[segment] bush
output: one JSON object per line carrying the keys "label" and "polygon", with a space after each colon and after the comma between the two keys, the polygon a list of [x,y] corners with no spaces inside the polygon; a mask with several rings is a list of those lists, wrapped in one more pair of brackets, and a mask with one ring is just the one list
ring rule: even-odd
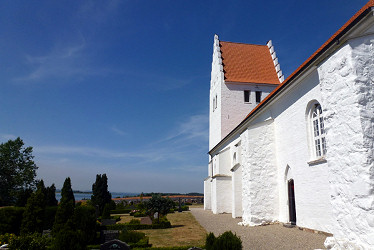
{"label": "bush", "polygon": [[24,235],[16,237],[15,237],[10,241],[9,248],[11,250],[21,249],[24,250],[42,250],[47,249],[51,242],[51,238],[49,238],[38,233],[33,233],[35,234]]}
{"label": "bush", "polygon": [[65,224],[61,230],[57,233],[52,245],[52,249],[57,250],[75,249],[76,250],[84,250],[86,249],[85,244],[82,233],[79,231],[75,231],[70,228],[69,225]]}
{"label": "bush", "polygon": [[135,217],[143,217],[147,216],[145,212],[142,212],[138,211],[140,212],[136,212],[132,215]]}
{"label": "bush", "polygon": [[119,240],[120,240],[129,244],[132,243],[136,243],[142,239],[146,237],[145,234],[145,233],[133,231],[126,231],[125,230],[121,232],[119,236]]}
{"label": "bush", "polygon": [[25,208],[23,207],[7,207],[3,208],[0,208],[0,234],[11,233],[18,235],[20,234],[20,229],[23,217],[23,212],[24,214]]}
{"label": "bush", "polygon": [[181,210],[184,211],[189,211],[189,206],[185,205],[184,205],[182,207],[181,205]]}
{"label": "bush", "polygon": [[216,239],[215,235],[211,232],[208,234],[207,233],[205,246],[206,250],[211,250],[215,249],[212,247],[214,247],[214,243]]}
{"label": "bush", "polygon": [[117,222],[121,220],[121,216],[117,215],[118,216],[110,216],[110,219],[113,219]]}
{"label": "bush", "polygon": [[206,247],[205,245],[206,250],[242,250],[242,244],[241,239],[230,231],[226,231],[226,232],[216,238],[213,233],[208,234],[206,238]]}
{"label": "bush", "polygon": [[134,225],[140,225],[140,220],[138,219],[133,219],[127,224]]}
{"label": "bush", "polygon": [[90,206],[79,206],[75,208],[74,213],[73,222],[74,220],[74,229],[79,231],[81,235],[81,240],[86,244],[92,243],[94,241],[96,234],[97,227],[96,218],[96,211],[94,207]]}
{"label": "bush", "polygon": [[119,209],[111,210],[110,213],[113,214],[127,214],[131,212],[131,209],[127,209],[123,208],[124,209]]}
{"label": "bush", "polygon": [[152,222],[152,226],[156,226],[155,227],[163,229],[164,228],[171,228],[171,224],[170,221],[167,220],[166,216],[162,216],[164,217],[160,217],[157,221],[155,218]]}
{"label": "bush", "polygon": [[9,244],[13,239],[17,237],[15,234],[11,234],[7,233],[6,234],[0,235],[0,246],[4,244]]}

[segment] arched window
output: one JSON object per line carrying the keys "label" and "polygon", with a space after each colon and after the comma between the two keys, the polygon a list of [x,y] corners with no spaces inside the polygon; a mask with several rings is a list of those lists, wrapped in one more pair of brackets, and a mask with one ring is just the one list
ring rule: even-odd
{"label": "arched window", "polygon": [[314,150],[315,157],[323,157],[326,153],[326,143],[325,134],[324,123],[321,105],[319,103],[315,103],[312,107],[311,114],[310,112],[310,117],[312,129],[311,133],[312,137],[312,141]]}

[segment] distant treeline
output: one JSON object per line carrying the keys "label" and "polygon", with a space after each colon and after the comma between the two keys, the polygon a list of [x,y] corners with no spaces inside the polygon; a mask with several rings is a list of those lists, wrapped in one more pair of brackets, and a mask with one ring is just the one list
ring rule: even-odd
{"label": "distant treeline", "polygon": [[133,197],[148,196],[158,195],[165,196],[173,196],[178,195],[195,196],[203,196],[203,194],[201,193],[194,193],[196,192],[190,193],[184,193],[186,194],[180,193],[157,193],[151,192],[153,193],[142,193],[138,195],[137,195]]}

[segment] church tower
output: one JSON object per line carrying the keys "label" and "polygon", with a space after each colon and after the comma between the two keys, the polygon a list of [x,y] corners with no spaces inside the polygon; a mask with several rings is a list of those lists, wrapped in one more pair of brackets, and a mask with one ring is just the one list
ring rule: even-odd
{"label": "church tower", "polygon": [[219,41],[218,35],[214,35],[212,67],[210,87],[209,138],[209,151],[216,145],[236,127],[248,114],[255,107],[275,88],[283,81],[283,75],[271,41],[264,45],[258,45],[228,42]]}

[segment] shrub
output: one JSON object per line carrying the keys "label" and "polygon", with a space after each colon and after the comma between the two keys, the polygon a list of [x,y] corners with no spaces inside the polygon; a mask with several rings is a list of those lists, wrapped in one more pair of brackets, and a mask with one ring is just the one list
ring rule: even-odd
{"label": "shrub", "polygon": [[147,216],[145,212],[142,212],[138,211],[140,212],[136,212],[132,215],[135,217],[143,217]]}
{"label": "shrub", "polygon": [[132,243],[136,243],[142,239],[146,237],[145,234],[145,233],[133,231],[126,231],[125,230],[121,232],[119,236],[119,240],[120,240],[129,244]]}
{"label": "shrub", "polygon": [[226,232],[216,238],[213,233],[208,234],[206,238],[206,250],[242,250],[242,244],[241,239],[230,231],[226,231]]}
{"label": "shrub", "polygon": [[0,234],[11,233],[18,235],[20,234],[20,229],[23,217],[23,212],[24,214],[25,208],[23,207],[6,207],[0,209]]}
{"label": "shrub", "polygon": [[79,231],[75,231],[67,224],[65,224],[60,231],[57,232],[52,245],[52,249],[57,250],[75,249],[76,250],[84,250],[86,249],[84,240],[82,238],[82,233]]}
{"label": "shrub", "polygon": [[33,233],[35,234],[24,235],[16,237],[15,237],[10,241],[9,245],[9,249],[12,250],[20,249],[29,250],[42,250],[47,249],[51,242],[51,238],[49,238],[38,233]]}
{"label": "shrub", "polygon": [[17,237],[15,234],[12,234],[6,233],[2,235],[0,235],[0,246],[4,244],[9,244],[13,239]]}
{"label": "shrub", "polygon": [[134,225],[140,225],[140,220],[138,219],[133,219],[127,224]]}
{"label": "shrub", "polygon": [[81,235],[81,240],[86,244],[91,243],[95,240],[97,226],[96,225],[96,212],[94,207],[90,206],[79,206],[75,208],[74,213],[73,222],[74,220],[74,229],[80,231]]}
{"label": "shrub", "polygon": [[171,224],[170,221],[167,220],[166,216],[163,216],[158,219],[159,220],[154,219],[152,222],[152,226],[159,228],[171,228]]}
{"label": "shrub", "polygon": [[127,209],[123,208],[124,209],[119,209],[111,210],[110,213],[113,214],[127,214],[131,212],[131,209]]}
{"label": "shrub", "polygon": [[189,211],[189,207],[186,205],[182,206],[181,205],[181,210],[184,211]]}
{"label": "shrub", "polygon": [[121,220],[121,216],[117,215],[118,216],[110,216],[110,219],[114,219],[116,222]]}
{"label": "shrub", "polygon": [[211,232],[209,234],[208,233],[206,237],[205,246],[206,250],[211,250],[215,249],[212,247],[214,247],[214,243],[216,239],[215,235]]}

